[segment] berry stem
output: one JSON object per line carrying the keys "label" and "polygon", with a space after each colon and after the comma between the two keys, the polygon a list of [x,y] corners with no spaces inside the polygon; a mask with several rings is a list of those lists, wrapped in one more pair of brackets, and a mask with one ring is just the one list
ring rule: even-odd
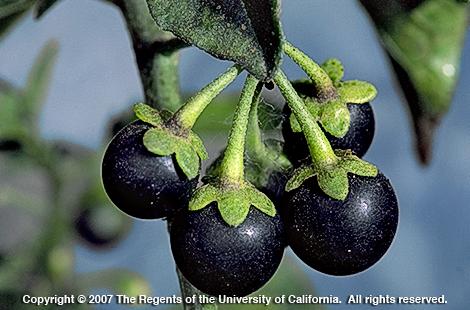
{"label": "berry stem", "polygon": [[318,95],[317,95],[320,100],[325,101],[336,98],[337,96],[337,92],[330,77],[328,75],[320,66],[307,55],[299,49],[295,47],[290,43],[285,40],[283,44],[283,49],[286,54],[296,63],[297,63],[313,82],[315,86]]}
{"label": "berry stem", "polygon": [[258,154],[262,155],[266,153],[266,147],[262,139],[262,133],[259,126],[258,109],[259,103],[261,96],[261,87],[260,91],[256,92],[253,97],[253,100],[250,112],[246,137],[246,149],[249,153],[254,155]]}
{"label": "berry stem", "polygon": [[327,138],[309,112],[306,108],[302,100],[298,95],[286,76],[280,69],[274,78],[274,80],[283,95],[298,121],[306,138],[314,167],[321,170],[336,163],[337,162],[337,158]]}
{"label": "berry stem", "polygon": [[173,116],[172,120],[182,128],[188,130],[192,128],[200,115],[213,99],[237,77],[242,72],[242,68],[238,66],[233,66],[224,73],[210,83],[185,103]]}
{"label": "berry stem", "polygon": [[248,75],[240,97],[239,103],[235,112],[233,123],[229,136],[227,146],[222,160],[219,177],[223,180],[233,184],[242,184],[244,181],[244,158],[245,140],[248,124],[250,110],[254,96],[259,86],[261,85],[257,79],[253,75]]}

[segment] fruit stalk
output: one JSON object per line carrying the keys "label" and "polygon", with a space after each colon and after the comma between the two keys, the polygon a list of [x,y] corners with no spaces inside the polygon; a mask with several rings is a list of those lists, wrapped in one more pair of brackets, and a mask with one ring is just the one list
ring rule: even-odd
{"label": "fruit stalk", "polygon": [[329,166],[333,165],[337,162],[337,158],[327,138],[319,126],[306,108],[302,100],[298,95],[286,76],[280,69],[274,78],[274,80],[285,98],[287,103],[293,112],[299,123],[306,138],[314,167],[323,170]]}
{"label": "fruit stalk", "polygon": [[287,41],[284,41],[283,45],[283,49],[286,55],[288,56],[302,68],[312,81],[314,83],[319,99],[325,101],[332,99],[337,97],[337,92],[330,77],[328,75],[322,68],[309,57],[307,55]]}
{"label": "fruit stalk", "polygon": [[258,92],[261,85],[257,79],[253,76],[249,75],[246,80],[244,87],[242,91],[239,103],[235,112],[233,123],[228,140],[228,144],[223,157],[221,165],[220,176],[221,179],[230,183],[237,184],[242,184],[244,181],[244,160],[245,140],[248,124],[250,110],[255,93]]}
{"label": "fruit stalk", "polygon": [[233,66],[201,90],[195,96],[191,98],[174,114],[173,119],[182,129],[188,130],[192,128],[198,118],[204,110],[220,92],[232,82],[242,72],[242,68],[238,66]]}
{"label": "fruit stalk", "polygon": [[260,99],[261,95],[261,91],[254,93],[251,109],[249,115],[248,127],[246,137],[246,151],[255,156],[260,155],[258,156],[263,156],[266,152],[266,148],[262,140],[262,134],[259,126],[258,109]]}

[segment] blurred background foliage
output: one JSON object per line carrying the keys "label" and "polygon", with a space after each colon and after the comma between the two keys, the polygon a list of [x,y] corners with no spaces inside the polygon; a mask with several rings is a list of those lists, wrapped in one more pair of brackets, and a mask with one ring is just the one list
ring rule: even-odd
{"label": "blurred background foliage", "polygon": [[[0,80],[0,309],[19,309],[18,298],[27,292],[36,295],[68,294],[95,291],[99,289],[130,295],[141,294],[155,295],[146,278],[128,269],[106,269],[94,272],[76,272],[74,247],[79,243],[94,251],[107,251],[116,246],[129,233],[134,222],[111,205],[102,189],[99,174],[102,149],[92,149],[65,141],[46,140],[39,134],[38,119],[53,71],[54,62],[59,49],[56,42],[52,41],[43,47],[30,71],[26,84],[22,87],[15,86],[5,78]],[[468,6],[462,1],[450,0],[376,1],[360,0],[376,26],[378,35],[390,59],[412,115],[419,158],[423,163],[429,163],[433,133],[450,106],[457,82],[464,39],[468,28]],[[205,112],[195,128],[206,140],[213,153],[217,151],[212,142],[224,139],[230,125],[237,94],[222,95]],[[274,296],[284,294],[316,294],[310,280],[297,262],[287,257],[276,276],[259,294]],[[18,22],[32,12],[37,19],[43,16],[58,0],[0,0],[0,40],[6,37]],[[281,121],[279,106],[262,105],[260,115],[263,129],[275,135]],[[126,111],[108,121],[104,143],[133,118],[130,113]],[[248,308],[257,309],[261,306],[221,306],[222,309]],[[286,309],[287,305],[271,307]],[[309,304],[304,308],[313,309]]]}

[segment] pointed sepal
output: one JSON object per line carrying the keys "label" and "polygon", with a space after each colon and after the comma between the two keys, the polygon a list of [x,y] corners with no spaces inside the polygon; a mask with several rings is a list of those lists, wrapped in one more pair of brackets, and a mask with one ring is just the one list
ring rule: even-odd
{"label": "pointed sepal", "polygon": [[352,174],[360,176],[371,177],[376,177],[378,173],[378,169],[373,165],[365,161],[354,155],[350,151],[336,150],[337,162],[333,165],[323,168],[324,169],[317,168],[312,165],[305,165],[295,170],[286,185],[285,190],[289,192],[301,186],[304,182],[306,180],[317,175],[317,182],[322,191],[333,199],[342,200],[346,199],[349,192],[349,187],[348,174]]}
{"label": "pointed sepal", "polygon": [[175,154],[175,159],[179,166],[188,178],[192,179],[198,175],[200,167],[200,158],[196,150],[191,143],[190,139],[176,135],[164,127],[156,127],[148,130],[144,135],[143,141],[146,148],[151,152],[157,155],[164,156]]}
{"label": "pointed sepal", "polygon": [[367,82],[355,80],[346,81],[342,82],[338,88],[338,92],[341,99],[347,103],[361,104],[369,102],[373,100],[377,95],[377,90],[374,85]]}
{"label": "pointed sepal", "polygon": [[150,124],[154,126],[161,126],[163,123],[163,121],[159,111],[143,103],[138,103],[136,104],[135,104],[133,109],[135,114],[137,118],[146,123]]}
{"label": "pointed sepal", "polygon": [[339,60],[335,58],[331,58],[324,62],[321,67],[328,75],[336,87],[339,84],[342,79],[344,75],[344,68],[340,60]]}
{"label": "pointed sepal", "polygon": [[327,103],[322,107],[320,121],[323,127],[327,132],[336,137],[339,138],[343,137],[348,132],[350,125],[350,114],[349,110],[344,102],[340,100],[335,100]]}
{"label": "pointed sepal", "polygon": [[195,191],[189,203],[189,211],[195,211],[200,210],[206,207],[213,202],[217,202],[217,207],[223,220],[230,226],[235,227],[243,223],[248,215],[251,205],[271,217],[275,216],[276,212],[274,205],[267,196],[258,190],[247,181],[240,186],[224,186],[223,183],[217,182],[213,184],[206,184]]}

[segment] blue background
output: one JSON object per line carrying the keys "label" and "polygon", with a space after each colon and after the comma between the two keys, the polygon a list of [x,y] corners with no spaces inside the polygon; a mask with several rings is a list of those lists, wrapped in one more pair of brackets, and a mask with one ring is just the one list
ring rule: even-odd
{"label": "blue background", "polygon": [[[375,139],[366,159],[376,164],[392,180],[400,201],[400,221],[398,234],[389,252],[380,262],[368,271],[352,277],[337,278],[324,275],[305,267],[320,296],[332,294],[344,298],[350,294],[383,294],[409,296],[431,296],[445,294],[449,303],[443,308],[450,309],[468,309],[470,288],[470,124],[470,43],[467,39],[463,56],[461,76],[452,107],[437,134],[433,161],[428,168],[422,168],[415,159],[408,112],[385,57],[368,18],[356,1],[298,0],[283,2],[282,20],[286,37],[320,62],[330,57],[338,57],[346,67],[346,79],[356,78],[371,81],[378,87],[379,95],[373,102],[377,127]],[[128,36],[119,12],[112,7],[101,2],[88,0],[74,1],[68,0],[60,3],[38,23],[30,16],[15,29],[0,45],[0,75],[11,80],[17,85],[23,85],[34,58],[47,40],[54,38],[60,43],[60,52],[48,97],[40,118],[42,135],[48,139],[64,139],[95,148],[102,144],[104,123],[114,114],[125,109],[143,96]],[[97,270],[108,267],[127,266],[145,275],[151,281],[155,296],[167,296],[179,293],[164,222],[136,222],[130,236],[113,250],[103,253],[96,253],[81,247],[77,248],[77,268],[79,272]],[[181,60],[181,78],[183,92],[195,92],[227,67],[228,63],[217,60],[194,48],[183,50]],[[287,59],[284,65],[289,76],[293,78],[301,77],[301,72]],[[239,80],[231,89],[241,88]],[[342,304],[338,309],[348,307]]]}

